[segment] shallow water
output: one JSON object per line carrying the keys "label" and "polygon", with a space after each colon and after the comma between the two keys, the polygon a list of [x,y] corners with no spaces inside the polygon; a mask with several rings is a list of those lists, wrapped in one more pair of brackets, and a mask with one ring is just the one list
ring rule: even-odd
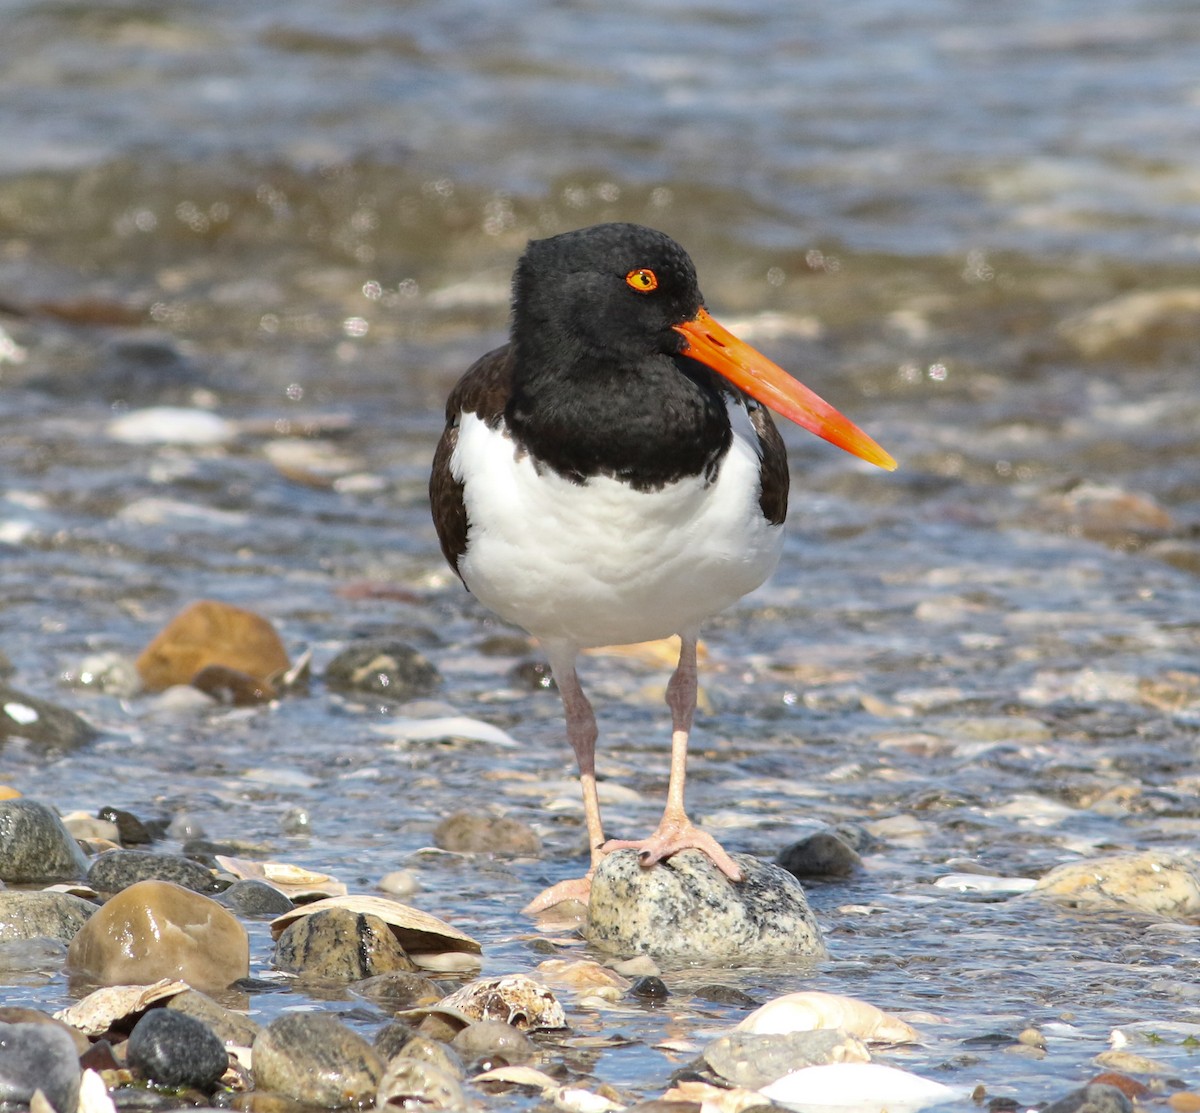
{"label": "shallow water", "polygon": [[[473,604],[441,562],[423,493],[443,398],[462,368],[503,336],[510,268],[526,238],[614,217],[658,224],[693,251],[712,311],[847,411],[902,461],[899,473],[879,474],[790,429],[795,488],[785,561],[771,583],[711,625],[689,792],[694,812],[732,848],[770,856],[801,833],[832,823],[875,831],[862,877],[809,888],[833,955],[817,966],[675,970],[667,1006],[598,1014],[567,1006],[573,1026],[636,1040],[599,1053],[592,1071],[630,1098],[657,1094],[688,1055],[651,1050],[667,1034],[703,1038],[742,1013],[693,994],[715,980],[765,998],[807,986],[857,994],[885,1008],[933,1013],[924,1044],[887,1061],[1028,1104],[1053,1098],[1089,1078],[1115,1024],[1196,1018],[1196,926],[1131,915],[1066,913],[1023,899],[959,894],[934,883],[967,868],[1021,877],[1103,850],[1194,847],[1200,827],[1194,770],[1200,707],[1200,469],[1196,310],[1167,296],[1120,332],[1085,314],[1123,295],[1195,287],[1200,238],[1200,91],[1194,65],[1200,30],[1189,2],[1048,3],[1020,14],[956,0],[814,4],[457,3],[125,4],[7,3],[0,6],[0,470],[0,619],[17,686],[71,705],[107,731],[83,752],[51,756],[14,742],[0,752],[0,780],[66,810],[115,804],[145,815],[185,816],[215,839],[239,839],[367,889],[400,864],[417,871],[420,904],[482,938],[488,972],[532,969],[546,955],[517,909],[542,885],[580,867],[580,817],[555,697],[511,678],[524,653],[486,651],[499,626]],[[397,710],[349,702],[321,688],[267,710],[178,713],[69,686],[89,652],[137,652],[171,615],[198,597],[218,597],[268,614],[294,654],[311,647],[317,672],[353,636],[399,632],[439,665],[445,702],[514,733],[521,749],[392,741],[380,729]],[[615,832],[653,825],[667,775],[663,669],[598,655],[583,667],[602,720],[601,775],[640,794],[607,810]],[[485,862],[420,852],[447,811],[492,802],[540,829],[547,853],[539,862]],[[234,438],[219,446],[125,445],[106,432],[113,416],[162,401],[204,407],[237,424]],[[16,976],[0,1000],[56,1008],[70,996],[64,978]],[[1188,1087],[1200,1086],[1194,1051],[1170,1042],[1145,1049]],[[260,1020],[297,1001],[278,992],[250,1001]],[[1044,1029],[1045,1054],[1015,1048],[1028,1024]],[[253,972],[269,972],[269,940],[255,927]],[[311,835],[284,834],[292,808],[309,811]],[[388,586],[382,598],[351,590],[364,581]]]}

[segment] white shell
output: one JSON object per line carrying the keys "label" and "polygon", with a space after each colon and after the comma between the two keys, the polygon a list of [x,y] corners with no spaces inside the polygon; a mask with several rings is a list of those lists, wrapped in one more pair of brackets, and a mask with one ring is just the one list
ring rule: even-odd
{"label": "white shell", "polygon": [[765,1097],[800,1113],[912,1113],[930,1106],[965,1098],[969,1092],[966,1088],[953,1088],[902,1070],[876,1063],[833,1063],[803,1068],[782,1077],[758,1091]]}

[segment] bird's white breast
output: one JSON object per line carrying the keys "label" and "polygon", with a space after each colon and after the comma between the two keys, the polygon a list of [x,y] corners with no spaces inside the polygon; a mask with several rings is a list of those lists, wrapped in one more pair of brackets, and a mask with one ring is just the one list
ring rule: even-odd
{"label": "bird's white breast", "polygon": [[493,429],[473,414],[464,414],[450,468],[463,485],[468,522],[467,549],[458,567],[470,590],[494,612],[545,641],[562,641],[578,648],[641,641],[689,630],[760,585],[775,568],[782,546],[782,526],[769,524],[759,508],[760,463],[752,430],[744,414],[734,423],[735,437],[715,479],[685,478],[654,491],[640,492],[617,480],[599,475],[579,484],[563,478],[518,450],[502,426]]}

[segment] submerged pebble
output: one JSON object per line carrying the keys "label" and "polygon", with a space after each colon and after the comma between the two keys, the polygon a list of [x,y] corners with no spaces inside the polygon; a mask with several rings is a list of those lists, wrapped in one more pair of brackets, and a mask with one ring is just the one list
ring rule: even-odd
{"label": "submerged pebble", "polygon": [[398,703],[430,695],[440,684],[440,677],[435,667],[414,647],[393,639],[379,639],[353,645],[341,651],[326,667],[324,676],[325,684],[333,690],[380,696]]}
{"label": "submerged pebble", "polygon": [[797,878],[834,878],[847,877],[862,866],[858,853],[832,832],[818,831],[785,847],[776,858],[777,864]]}
{"label": "submerged pebble", "polygon": [[476,811],[460,811],[452,814],[438,823],[433,834],[434,844],[439,848],[460,853],[490,853],[501,857],[512,856],[530,856],[540,854],[541,840],[528,825],[518,819]]}
{"label": "submerged pebble", "polygon": [[1125,907],[1153,914],[1182,917],[1200,915],[1200,873],[1192,859],[1155,850],[1141,853],[1116,855],[1065,864],[1055,868],[1040,879],[1031,891],[1032,895],[1074,907],[1088,908]]}

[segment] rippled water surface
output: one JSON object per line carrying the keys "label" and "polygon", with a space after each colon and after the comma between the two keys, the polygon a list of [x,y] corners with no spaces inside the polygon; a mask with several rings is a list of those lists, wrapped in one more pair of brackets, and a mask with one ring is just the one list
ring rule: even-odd
{"label": "rippled water surface", "polygon": [[[766,856],[821,825],[866,829],[866,870],[852,881],[810,886],[833,956],[820,966],[675,970],[664,1007],[570,1017],[581,1031],[632,1035],[635,1044],[600,1052],[593,1073],[632,1099],[659,1094],[686,1055],[650,1050],[666,1034],[703,1038],[742,1013],[694,994],[707,982],[736,986],[759,999],[809,986],[856,994],[889,1009],[930,1013],[925,1043],[888,1061],[1027,1104],[1057,1097],[1093,1075],[1114,1025],[1197,1018],[1195,925],[1130,914],[1067,913],[1023,899],[962,894],[936,881],[964,870],[1033,877],[1066,860],[1129,848],[1192,849],[1200,832],[1195,766],[1200,705],[1200,343],[1200,23],[1190,0],[983,5],[965,0],[707,3],[128,3],[0,2],[0,641],[18,687],[71,706],[106,731],[97,743],[64,756],[12,741],[0,752],[0,780],[64,810],[115,804],[147,816],[187,816],[208,834],[337,875],[357,890],[408,864],[423,886],[417,902],[483,939],[486,971],[531,970],[546,954],[518,907],[581,864],[581,818],[556,698],[515,678],[524,658],[442,566],[424,489],[445,393],[468,363],[504,335],[510,269],[527,238],[612,218],[655,223],[690,248],[714,313],[847,411],[902,461],[894,476],[874,472],[790,429],[795,493],[785,561],[772,582],[710,625],[689,793],[695,813],[732,848]],[[170,616],[197,597],[218,597],[270,616],[294,655],[314,651],[313,691],[266,709],[181,711],[71,686],[83,658],[99,650],[135,654]],[[437,664],[446,704],[511,731],[522,747],[395,742],[381,729],[398,710],[347,701],[319,684],[323,664],[355,636],[402,635]],[[654,825],[668,769],[663,667],[603,654],[583,665],[602,720],[601,775],[639,794],[607,809],[616,832]],[[421,852],[448,811],[493,804],[537,827],[546,848],[540,861],[466,860]],[[128,444],[108,424],[127,411],[165,402],[214,411],[235,428],[221,445]],[[0,1000],[59,1008],[70,996],[64,978],[19,976]],[[1148,1049],[1170,1077],[1200,1088],[1194,1052],[1171,1042]],[[311,814],[311,835],[286,835],[283,817],[297,807]],[[250,1001],[261,1020],[296,1000],[271,993]],[[252,935],[255,973],[270,968],[266,927]],[[1031,1023],[1047,1036],[1044,1053],[1014,1042]]]}

